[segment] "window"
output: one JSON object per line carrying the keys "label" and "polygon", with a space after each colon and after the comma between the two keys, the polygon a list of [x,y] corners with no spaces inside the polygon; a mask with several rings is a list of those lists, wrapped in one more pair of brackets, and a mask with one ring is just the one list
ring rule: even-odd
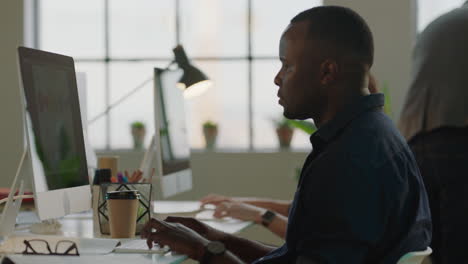
{"label": "window", "polygon": [[435,19],[443,14],[461,6],[466,0],[442,0],[444,1],[436,0],[418,0],[418,31],[420,32],[431,22]]}
{"label": "window", "polygon": [[[38,48],[75,57],[77,71],[87,72],[87,111],[89,120],[103,112],[108,106],[152,76],[154,67],[165,67],[173,58],[172,49],[177,43],[181,43],[194,64],[205,72],[214,82],[214,86],[205,94],[187,102],[188,125],[192,147],[203,148],[202,123],[210,119],[220,124],[217,146],[221,149],[257,149],[274,148],[278,145],[272,120],[281,116],[282,109],[277,103],[276,95],[277,89],[272,80],[280,66],[277,57],[280,35],[293,16],[301,11],[321,4],[320,0],[275,1],[267,0],[133,0],[84,0],[77,2],[54,0],[38,0]],[[153,127],[152,84],[148,83],[145,88],[140,90],[101,118],[89,125],[88,131],[91,144],[97,149],[120,149],[131,148],[130,122],[141,119],[149,128]],[[309,148],[308,136],[298,130],[292,144],[294,148]]]}

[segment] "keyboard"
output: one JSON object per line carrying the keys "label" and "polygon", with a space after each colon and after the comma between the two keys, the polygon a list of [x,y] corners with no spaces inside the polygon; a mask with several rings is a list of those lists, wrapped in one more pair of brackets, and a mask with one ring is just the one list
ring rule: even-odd
{"label": "keyboard", "polygon": [[136,240],[131,240],[121,241],[121,245],[117,246],[114,250],[114,252],[119,253],[138,253],[159,254],[164,254],[168,252],[169,252],[169,248],[165,247],[162,248],[158,246],[160,245],[154,244],[152,249],[149,249],[146,240],[140,239],[134,239]]}

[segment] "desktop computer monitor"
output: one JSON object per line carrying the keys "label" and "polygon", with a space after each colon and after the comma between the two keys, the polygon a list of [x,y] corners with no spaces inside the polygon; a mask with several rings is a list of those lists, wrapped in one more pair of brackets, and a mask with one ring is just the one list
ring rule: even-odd
{"label": "desktop computer monitor", "polygon": [[32,170],[33,187],[35,203],[38,215],[41,220],[57,218],[68,214],[90,210],[91,196],[79,104],[76,78],[73,58],[57,54],[27,48],[19,47],[18,51],[19,65],[24,97],[22,101],[24,108],[26,139]]}
{"label": "desktop computer monitor", "polygon": [[184,98],[182,89],[177,88],[177,83],[183,73],[179,70],[163,70],[156,68],[154,75],[154,107],[155,129],[155,136],[148,151],[156,153],[156,166],[147,165],[146,167],[156,167],[156,177],[153,178],[153,184],[155,192],[153,197],[162,198],[166,198],[192,189],[192,173],[190,165],[190,147],[188,138]]}

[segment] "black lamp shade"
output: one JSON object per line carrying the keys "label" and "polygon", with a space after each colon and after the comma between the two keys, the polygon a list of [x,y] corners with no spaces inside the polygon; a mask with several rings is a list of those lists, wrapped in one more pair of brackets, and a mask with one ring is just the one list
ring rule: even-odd
{"label": "black lamp shade", "polygon": [[173,50],[175,56],[175,60],[179,67],[184,71],[183,75],[179,81],[179,83],[184,84],[186,89],[187,89],[194,85],[204,81],[209,81],[208,77],[200,70],[191,64],[182,46],[178,44]]}
{"label": "black lamp shade", "polygon": [[201,71],[197,68],[191,65],[187,66],[189,67],[183,68],[184,72],[180,80],[179,79],[179,83],[183,83],[185,85],[186,89],[195,84],[203,81],[208,80],[208,77]]}

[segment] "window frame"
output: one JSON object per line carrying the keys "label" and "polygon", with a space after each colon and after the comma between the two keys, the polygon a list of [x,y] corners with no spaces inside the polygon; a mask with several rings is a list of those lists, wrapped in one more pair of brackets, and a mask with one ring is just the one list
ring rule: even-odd
{"label": "window frame", "polygon": [[[244,56],[203,56],[195,57],[189,56],[192,61],[216,61],[220,62],[227,61],[233,61],[246,62],[247,66],[247,111],[248,147],[247,151],[252,151],[255,149],[254,144],[254,117],[253,94],[253,65],[255,61],[266,60],[278,60],[278,56],[254,56],[252,48],[253,38],[252,33],[253,29],[252,20],[253,16],[252,11],[252,2],[256,0],[246,0],[247,5],[246,8],[247,14],[246,18],[247,22],[247,27],[246,31],[247,37],[247,54]],[[118,62],[173,61],[173,58],[163,57],[133,57],[123,58],[115,57],[110,55],[110,8],[109,6],[110,0],[103,0],[104,7],[103,11],[104,25],[104,58],[86,58],[74,57],[75,63],[102,63],[104,70],[104,86],[105,94],[104,109],[108,109],[112,104],[110,100],[111,87],[110,86],[110,67],[111,63]],[[33,31],[33,47],[40,49],[41,26],[40,24],[41,8],[41,0],[33,0]],[[175,40],[174,46],[180,44],[180,20],[181,0],[174,0],[175,10],[174,18],[175,20]],[[111,148],[111,121],[110,114],[107,113],[102,117],[105,121],[105,127],[104,131],[105,137],[104,151],[115,150]]]}

